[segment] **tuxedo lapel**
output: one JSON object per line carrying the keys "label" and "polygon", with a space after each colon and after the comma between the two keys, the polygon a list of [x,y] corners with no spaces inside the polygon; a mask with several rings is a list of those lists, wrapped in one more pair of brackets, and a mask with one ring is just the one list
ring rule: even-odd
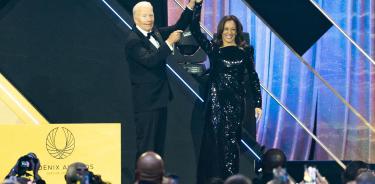
{"label": "tuxedo lapel", "polygon": [[135,34],[136,32],[139,37],[145,44],[146,45],[150,48],[154,50],[155,51],[157,51],[157,48],[152,44],[150,40],[145,37],[142,33],[142,32],[139,31],[138,28],[134,27]]}
{"label": "tuxedo lapel", "polygon": [[156,28],[153,30],[156,37],[155,39],[159,42],[160,46],[164,41],[158,29]]}

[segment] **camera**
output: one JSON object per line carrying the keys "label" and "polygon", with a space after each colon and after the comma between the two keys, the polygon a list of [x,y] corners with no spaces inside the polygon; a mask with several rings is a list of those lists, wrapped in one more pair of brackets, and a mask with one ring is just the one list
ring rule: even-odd
{"label": "camera", "polygon": [[102,181],[101,176],[93,174],[95,173],[88,171],[86,172],[82,175],[82,176],[80,180],[80,184],[107,184],[106,182]]}
{"label": "camera", "polygon": [[65,175],[66,184],[78,184],[76,183],[85,184],[110,184],[102,180],[100,175],[95,175],[93,172],[89,171],[87,166],[83,163],[79,162],[75,162],[75,163],[69,165],[69,166]]}
{"label": "camera", "polygon": [[[29,153],[26,155],[22,156],[18,159],[16,164],[5,178],[6,179],[13,177],[11,178],[17,178],[17,180],[24,180],[31,176],[33,177],[33,181],[38,184],[45,184],[45,181],[39,176],[38,172],[40,165],[39,159],[37,157],[35,153]],[[31,175],[28,171],[29,171],[33,172],[32,173]]]}

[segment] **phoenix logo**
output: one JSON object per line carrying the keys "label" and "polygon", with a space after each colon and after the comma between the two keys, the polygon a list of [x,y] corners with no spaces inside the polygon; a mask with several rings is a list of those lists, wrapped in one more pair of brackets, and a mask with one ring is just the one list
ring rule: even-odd
{"label": "phoenix logo", "polygon": [[48,153],[53,157],[57,159],[64,159],[71,155],[73,153],[75,146],[75,140],[73,135],[71,131],[66,128],[62,127],[61,126],[60,132],[62,129],[65,139],[65,143],[60,145],[64,145],[59,147],[58,147],[56,143],[56,138],[59,131],[59,127],[52,129],[49,133],[46,139],[46,148]]}

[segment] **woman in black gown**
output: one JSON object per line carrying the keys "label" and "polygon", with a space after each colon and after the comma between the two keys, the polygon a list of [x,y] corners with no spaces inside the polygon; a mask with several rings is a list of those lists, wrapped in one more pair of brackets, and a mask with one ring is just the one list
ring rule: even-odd
{"label": "woman in black gown", "polygon": [[[194,10],[193,19],[191,26],[191,31],[196,40],[209,57],[210,63],[210,75],[206,105],[206,121],[203,134],[198,166],[198,184],[202,184],[206,183],[213,178],[220,178],[224,180],[228,177],[239,172],[239,145],[241,138],[242,123],[244,115],[252,114],[253,124],[256,120],[254,114],[258,119],[261,115],[261,94],[258,76],[254,68],[254,51],[252,47],[246,44],[242,36],[242,25],[235,16],[226,16],[222,18],[218,26],[216,38],[210,42],[200,30],[199,23],[202,5],[201,3],[197,3]],[[255,112],[245,113],[245,98],[251,98],[252,112],[255,108]],[[250,83],[249,87],[244,86]]]}

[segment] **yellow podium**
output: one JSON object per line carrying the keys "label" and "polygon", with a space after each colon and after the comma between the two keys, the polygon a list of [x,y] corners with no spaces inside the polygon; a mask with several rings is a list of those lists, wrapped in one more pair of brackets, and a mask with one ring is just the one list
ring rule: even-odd
{"label": "yellow podium", "polygon": [[39,175],[48,183],[57,184],[65,184],[64,176],[67,168],[71,163],[80,162],[87,164],[89,170],[96,174],[101,175],[103,180],[115,184],[121,184],[121,133],[120,124],[58,124],[36,125],[24,125],[0,125],[0,176],[1,180],[8,174],[10,170],[16,163],[18,158],[31,152],[35,153],[40,161]]}

